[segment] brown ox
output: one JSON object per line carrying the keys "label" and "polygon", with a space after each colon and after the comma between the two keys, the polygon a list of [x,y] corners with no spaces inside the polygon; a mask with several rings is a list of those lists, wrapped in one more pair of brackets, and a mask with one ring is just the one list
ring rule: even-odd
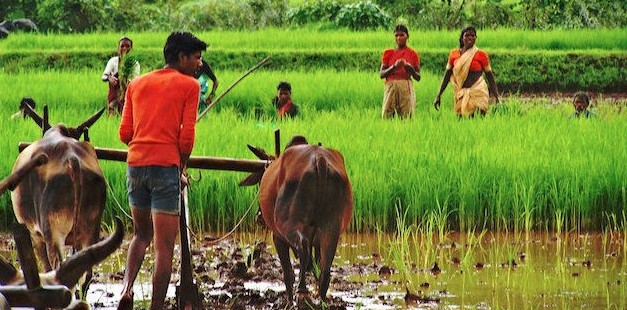
{"label": "brown ox", "polygon": [[[351,186],[345,170],[344,159],[338,151],[314,145],[309,145],[303,136],[294,136],[281,156],[270,164],[262,176],[259,191],[259,202],[263,218],[266,224],[273,233],[273,240],[282,266],[288,299],[293,302],[293,287],[295,278],[289,255],[290,247],[300,259],[300,268],[298,292],[308,294],[306,283],[306,272],[312,264],[312,248],[315,249],[315,257],[320,269],[319,290],[320,299],[325,300],[330,280],[330,270],[335,254],[340,235],[347,227],[351,219],[353,208],[353,196]],[[240,184],[251,185],[256,179],[250,177]],[[253,151],[257,154],[265,152]]]}
{"label": "brown ox", "polygon": [[[43,138],[30,145],[20,153],[12,170],[21,171],[24,175],[20,183],[16,186],[11,195],[14,212],[18,222],[26,225],[33,241],[36,255],[42,264],[45,272],[61,267],[63,245],[70,245],[77,251],[97,242],[99,238],[101,217],[105,204],[106,190],[105,181],[94,149],[89,142],[77,140],[84,134],[87,141],[87,130],[103,113],[104,108],[76,128],[69,128],[62,124],[52,126],[48,123],[47,107],[44,107],[44,119],[36,114],[30,107],[26,107],[26,112],[44,131]],[[47,163],[39,166],[31,164],[43,153],[47,159]],[[81,290],[86,293],[92,272],[90,267]],[[23,167],[33,167],[24,174]]]}

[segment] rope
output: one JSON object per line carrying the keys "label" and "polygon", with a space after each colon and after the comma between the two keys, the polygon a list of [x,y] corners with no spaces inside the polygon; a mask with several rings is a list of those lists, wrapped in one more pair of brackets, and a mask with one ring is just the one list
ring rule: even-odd
{"label": "rope", "polygon": [[118,208],[128,219],[132,220],[132,216],[127,213],[116,198],[115,193],[112,188],[110,184],[106,178],[105,177],[105,182],[110,193],[110,196],[112,196],[115,203],[115,204]]}

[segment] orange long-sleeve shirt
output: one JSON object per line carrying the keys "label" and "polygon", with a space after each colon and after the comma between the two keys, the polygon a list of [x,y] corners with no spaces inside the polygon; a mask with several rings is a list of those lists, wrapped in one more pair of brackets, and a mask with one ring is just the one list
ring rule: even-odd
{"label": "orange long-sleeve shirt", "polygon": [[198,82],[193,77],[185,75],[173,69],[166,68],[154,71],[134,79],[128,86],[119,132],[120,140],[129,146],[127,162],[132,167],[153,165],[160,166],[180,166],[181,154],[190,155],[194,144],[196,116],[200,89]]}

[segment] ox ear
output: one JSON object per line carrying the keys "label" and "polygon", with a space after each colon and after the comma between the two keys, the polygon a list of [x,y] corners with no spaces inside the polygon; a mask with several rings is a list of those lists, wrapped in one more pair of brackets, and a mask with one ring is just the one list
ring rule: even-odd
{"label": "ox ear", "polygon": [[257,172],[249,174],[246,178],[244,178],[241,182],[240,180],[239,186],[250,186],[258,184],[261,180],[263,176],[263,172]]}
{"label": "ox ear", "polygon": [[106,239],[90,246],[73,255],[63,262],[56,273],[55,278],[58,284],[64,285],[67,287],[74,287],[82,275],[90,268],[94,265],[102,261],[118,249],[122,242],[124,235],[124,227],[122,221],[116,217],[115,220],[115,232]]}
{"label": "ox ear", "polygon": [[89,128],[101,117],[104,112],[105,108],[103,107],[97,112],[93,115],[87,120],[77,127],[76,128],[77,135],[78,137],[77,139]]}
{"label": "ox ear", "polygon": [[262,148],[249,145],[246,146],[260,159],[265,160],[273,160],[276,158],[272,155],[270,155],[264,150]]}

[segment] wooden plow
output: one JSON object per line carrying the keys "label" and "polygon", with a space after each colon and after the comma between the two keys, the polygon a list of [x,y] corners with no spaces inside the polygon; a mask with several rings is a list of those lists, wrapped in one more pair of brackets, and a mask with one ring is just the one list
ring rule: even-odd
{"label": "wooden plow", "polygon": [[[201,302],[198,287],[193,280],[193,271],[191,259],[189,236],[189,232],[187,224],[189,217],[189,209],[187,206],[187,189],[183,189],[181,196],[180,232],[181,242],[181,269],[180,284],[176,288],[176,297],[178,309],[200,309]],[[269,160],[260,160],[238,159],[221,157],[191,156],[188,161],[187,168],[214,170],[234,171],[254,173],[262,173],[270,162]],[[95,147],[96,154],[98,159],[122,162],[126,162],[127,150]],[[18,184],[13,181],[24,176],[12,176],[7,177],[7,182],[0,182],[1,187],[12,189]],[[278,158],[280,147],[280,133],[277,129],[275,132],[275,154]],[[21,142],[18,146],[20,153],[31,144],[26,142]],[[45,159],[40,159],[41,163],[45,163]],[[13,174],[19,174],[18,170]],[[11,306],[11,300],[7,297]],[[38,280],[38,273],[35,274]],[[32,245],[30,249],[32,253]]]}
{"label": "wooden plow", "polygon": [[[13,228],[13,233],[20,263],[24,277],[25,285],[8,285],[0,286],[0,310],[10,309],[12,307],[31,307],[35,309],[60,308],[66,308],[71,302],[72,298],[70,290],[66,287],[61,285],[44,285],[42,286],[29,232],[25,225],[21,224],[15,224]],[[16,171],[0,182],[0,196],[8,189],[12,191],[31,168],[45,164],[48,160],[47,156],[42,154],[38,156],[26,166]],[[0,258],[2,264],[11,264]]]}

